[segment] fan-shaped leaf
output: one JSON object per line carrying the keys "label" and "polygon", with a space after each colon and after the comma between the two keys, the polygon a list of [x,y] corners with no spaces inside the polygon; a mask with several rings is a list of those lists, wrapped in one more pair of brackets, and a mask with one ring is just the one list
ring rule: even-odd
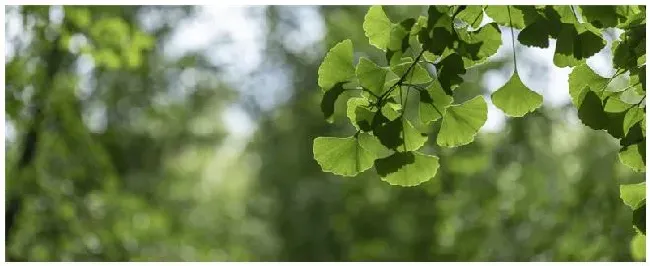
{"label": "fan-shaped leaf", "polygon": [[374,161],[378,156],[362,147],[356,137],[339,138],[331,137],[319,137],[314,140],[313,147],[313,151],[314,157],[321,167],[323,171],[329,172],[343,176],[354,176],[372,167]]}
{"label": "fan-shaped leaf", "polygon": [[323,90],[327,91],[339,83],[348,81],[354,77],[355,73],[353,62],[353,46],[351,40],[345,40],[335,45],[329,52],[328,52],[318,70],[318,84]]}
{"label": "fan-shaped leaf", "polygon": [[453,147],[467,144],[473,141],[475,135],[487,120],[487,105],[482,96],[478,96],[459,105],[452,105],[448,107],[446,112],[443,117],[440,129],[437,138],[437,142],[439,146]]}
{"label": "fan-shaped leaf", "polygon": [[383,51],[385,51],[390,40],[391,31],[393,25],[389,18],[386,15],[381,6],[372,6],[368,11],[364,19],[363,27],[365,34],[369,39],[369,43]]}
{"label": "fan-shaped leaf", "polygon": [[424,154],[417,152],[398,152],[386,158],[377,160],[376,163],[376,168],[377,172],[383,181],[387,182],[392,185],[407,186],[415,186],[427,181],[435,176],[439,167],[438,157]]}
{"label": "fan-shaped leaf", "polygon": [[504,111],[508,116],[521,117],[527,113],[531,112],[540,107],[543,101],[541,95],[531,90],[523,84],[517,72],[515,72],[508,82],[491,95],[492,102],[499,108]]}
{"label": "fan-shaped leaf", "polygon": [[438,81],[434,80],[432,84],[424,90],[420,91],[420,95],[419,112],[420,120],[424,123],[428,123],[432,121],[435,121],[442,117],[446,111],[446,109],[453,101],[453,97],[446,95],[444,91]]}

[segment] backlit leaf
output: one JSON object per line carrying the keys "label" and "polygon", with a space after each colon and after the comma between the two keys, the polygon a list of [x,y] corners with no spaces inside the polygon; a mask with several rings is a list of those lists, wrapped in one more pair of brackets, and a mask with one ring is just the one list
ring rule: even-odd
{"label": "backlit leaf", "polygon": [[510,116],[521,117],[528,113],[533,111],[541,106],[543,100],[541,95],[531,90],[523,84],[517,72],[515,72],[508,82],[491,95],[492,102],[505,113]]}
{"label": "backlit leaf", "polygon": [[454,147],[464,145],[473,141],[475,136],[479,130],[487,120],[487,105],[482,96],[476,96],[476,97],[461,104],[449,106],[443,117],[440,129],[437,138],[437,143],[439,146]]}

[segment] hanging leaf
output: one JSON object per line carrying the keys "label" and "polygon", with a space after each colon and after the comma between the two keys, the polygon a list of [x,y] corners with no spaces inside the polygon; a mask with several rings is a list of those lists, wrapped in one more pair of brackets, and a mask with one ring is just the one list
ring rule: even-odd
{"label": "hanging leaf", "polygon": [[645,117],[645,114],[643,110],[638,108],[631,108],[626,114],[624,119],[623,126],[623,130],[625,135],[627,135],[631,127],[640,121]]}
{"label": "hanging leaf", "polygon": [[481,6],[470,5],[456,15],[456,18],[466,23],[474,29],[478,29],[483,19],[483,7]]}
{"label": "hanging leaf", "polygon": [[333,122],[333,117],[335,106],[336,101],[340,95],[344,92],[343,84],[338,82],[334,87],[330,89],[325,92],[321,102],[321,110],[323,113],[326,120],[331,123]]}
{"label": "hanging leaf", "polygon": [[543,101],[541,95],[531,90],[523,84],[517,72],[516,71],[507,83],[496,91],[491,96],[492,102],[505,113],[510,116],[521,117],[530,112],[531,112],[540,107]]}
{"label": "hanging leaf", "polygon": [[418,131],[407,119],[401,117],[399,118],[376,127],[373,131],[374,135],[378,137],[381,143],[388,148],[398,151],[413,151],[419,149],[428,139],[426,135]]}
{"label": "hanging leaf", "polygon": [[423,123],[427,123],[438,120],[443,116],[446,111],[447,107],[453,102],[453,98],[445,93],[440,84],[436,79],[431,85],[424,90],[421,90],[419,94],[420,98],[419,109],[419,113],[420,119]]}
{"label": "hanging leaf", "polygon": [[348,100],[347,105],[347,116],[352,124],[357,130],[368,131],[370,130],[370,127],[374,113],[369,106],[370,102],[366,98],[358,97],[353,97]]}
{"label": "hanging leaf", "polygon": [[571,97],[572,102],[576,107],[580,107],[584,98],[586,94],[590,89],[596,92],[601,91],[607,83],[607,79],[597,74],[585,63],[574,67],[569,77],[569,93]]}
{"label": "hanging leaf", "polygon": [[645,172],[645,142],[641,142],[641,143],[623,147],[620,151],[618,155],[621,162],[632,169],[637,172]]}
{"label": "hanging leaf", "polygon": [[325,91],[329,90],[337,84],[351,80],[355,75],[355,71],[353,63],[353,48],[351,40],[345,40],[335,45],[335,46],[328,52],[318,70],[318,85]]}
{"label": "hanging leaf", "polygon": [[385,51],[390,39],[391,30],[393,25],[389,18],[386,15],[381,6],[372,6],[368,11],[364,19],[363,27],[365,34],[369,39],[369,43],[374,46],[383,51]]}
{"label": "hanging leaf", "polygon": [[555,52],[553,60],[554,64],[559,67],[575,66],[583,62],[588,58],[595,54],[605,47],[605,43],[599,30],[588,25],[582,24],[573,24],[563,23],[559,35],[557,39]]}
{"label": "hanging leaf", "polygon": [[642,183],[632,184],[620,185],[620,197],[626,205],[633,209],[637,208],[640,204],[646,197],[645,193],[646,189],[646,182],[640,182]]}
{"label": "hanging leaf", "polygon": [[398,152],[386,158],[377,160],[376,163],[376,168],[377,172],[383,181],[387,182],[392,185],[404,186],[406,187],[418,185],[429,180],[435,176],[439,166],[438,157],[424,154],[417,152]]}
{"label": "hanging leaf", "polygon": [[[432,79],[427,70],[420,64],[415,64],[412,69],[407,76],[404,83],[411,84],[423,84],[428,83],[432,81]],[[397,75],[397,76],[401,76],[405,74],[410,66],[413,64],[413,59],[409,57],[403,58],[401,63],[391,67],[391,71]]]}
{"label": "hanging leaf", "polygon": [[375,160],[378,156],[362,147],[355,136],[346,138],[324,137],[319,137],[314,140],[313,147],[313,153],[315,159],[321,167],[323,171],[328,172],[343,176],[354,176],[372,167]]}
{"label": "hanging leaf", "polygon": [[475,136],[479,130],[487,120],[487,105],[482,96],[478,96],[459,105],[452,105],[448,107],[446,112],[443,117],[440,129],[437,138],[437,143],[439,146],[454,147],[468,144],[473,141]]}
{"label": "hanging leaf", "polygon": [[376,64],[370,60],[362,56],[356,68],[356,75],[358,79],[361,86],[371,91],[376,95],[380,95],[383,93],[384,85],[386,81],[386,76],[388,72],[388,69],[380,67]]}

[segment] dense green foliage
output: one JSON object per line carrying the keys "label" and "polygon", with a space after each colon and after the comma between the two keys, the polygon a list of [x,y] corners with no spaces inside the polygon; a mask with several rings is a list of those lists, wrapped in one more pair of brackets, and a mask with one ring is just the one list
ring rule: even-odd
{"label": "dense green foliage", "polygon": [[[222,14],[238,13],[229,9],[215,16],[208,29],[228,27],[239,33],[259,32],[260,36],[235,42],[235,46],[252,43],[262,46],[259,63],[250,63],[254,72],[230,71],[230,61],[214,60],[215,51],[245,62],[256,55],[255,49],[236,50],[221,35],[214,43],[171,57],[170,39],[178,34],[184,43],[197,42],[194,18],[205,19],[207,7],[146,6],[6,7],[6,27],[17,29],[17,36],[7,34],[5,97],[6,259],[12,261],[621,261],[642,260],[645,255],[645,237],[629,225],[639,217],[643,175],[618,162],[620,144],[605,131],[589,129],[566,119],[575,115],[575,106],[542,106],[520,118],[506,118],[502,130],[453,135],[466,116],[475,123],[485,120],[484,102],[475,98],[482,93],[488,102],[490,89],[481,81],[490,76],[503,77],[504,84],[514,75],[508,68],[512,57],[479,59],[503,46],[493,31],[510,32],[497,21],[483,26],[480,21],[495,11],[471,6],[456,14],[484,36],[492,36],[476,57],[453,56],[443,64],[440,56],[425,51],[421,59],[438,65],[445,71],[433,72],[431,63],[417,64],[410,69],[409,103],[388,100],[381,111],[387,119],[376,133],[389,138],[381,140],[366,122],[372,96],[350,84],[332,87],[331,117],[332,124],[323,123],[318,71],[328,49],[349,38],[354,64],[325,79],[336,80],[352,73],[361,85],[376,94],[410,67],[418,52],[409,47],[391,67],[385,51],[402,52],[394,39],[383,51],[370,42],[363,29],[368,6],[278,6],[241,8],[252,15],[243,21]],[[426,6],[392,6],[382,8],[393,25],[395,37],[410,24],[412,32],[427,26]],[[531,81],[549,72],[519,44],[516,57],[520,80],[533,90]],[[227,122],[230,106],[240,106],[251,119],[255,129],[244,135]],[[323,145],[340,145],[346,153],[321,150],[326,162],[322,169],[314,158],[314,138],[327,135]],[[628,93],[605,103],[605,113],[628,108]],[[610,26],[623,21],[621,16],[605,17],[590,9],[600,24]],[[353,178],[339,178],[330,172],[355,172],[375,166]],[[277,86],[281,100],[272,104],[264,102]],[[442,122],[449,134],[439,140],[453,148],[436,144]],[[640,146],[631,146],[619,155],[633,158]],[[457,29],[460,38],[473,45],[471,35]],[[401,162],[411,162],[405,170],[395,171]],[[547,25],[539,19],[529,27]],[[311,34],[315,43],[302,42]],[[634,75],[620,75],[625,83]],[[406,110],[404,123],[396,120]],[[512,8],[513,19],[521,12]]]}
{"label": "dense green foliage", "polygon": [[[492,102],[508,116],[521,117],[539,108],[543,101],[542,96],[531,90],[522,82],[517,69],[514,29],[522,29],[517,41],[525,45],[543,48],[549,46],[549,37],[556,40],[553,62],[557,67],[573,67],[568,84],[572,101],[583,124],[595,130],[604,130],[620,142],[619,157],[622,163],[637,171],[645,172],[645,6],[429,6],[426,17],[408,18],[397,23],[391,21],[380,6],[373,6],[367,12],[363,24],[365,34],[371,44],[385,53],[385,67],[361,56],[358,62],[355,74],[352,41],[345,40],[336,45],[328,52],[318,70],[319,85],[325,93],[321,105],[326,118],[331,119],[336,99],[344,92],[356,92],[355,98],[349,100],[347,115],[358,130],[353,136],[343,139],[320,137],[314,140],[314,157],[324,170],[340,175],[353,176],[371,168],[373,159],[376,171],[382,179],[392,185],[409,186],[417,185],[434,178],[440,165],[436,156],[417,152],[427,141],[426,134],[413,127],[407,116],[408,106],[411,88],[419,94],[418,106],[420,122],[430,125],[440,119],[436,144],[441,147],[455,147],[470,144],[487,119],[487,106],[481,94],[467,101],[455,103],[454,92],[463,82],[463,75],[469,68],[486,61],[501,46],[501,32],[495,25],[508,26],[512,37],[514,73],[507,83],[490,95]],[[603,77],[596,73],[586,64],[586,60],[604,48],[606,43],[601,29],[613,26],[623,31],[620,38],[612,45],[613,63],[616,73],[611,77]],[[621,196],[634,213],[633,225],[640,233],[645,235],[645,194],[634,194],[634,200]],[[359,136],[379,139],[370,145],[362,145]],[[431,77],[425,65],[433,65],[435,78]],[[482,24],[484,13],[495,22]],[[614,82],[623,75],[629,76],[624,81]],[[645,183],[640,183],[641,191],[645,192]],[[384,152],[386,148],[392,150],[393,154]]]}

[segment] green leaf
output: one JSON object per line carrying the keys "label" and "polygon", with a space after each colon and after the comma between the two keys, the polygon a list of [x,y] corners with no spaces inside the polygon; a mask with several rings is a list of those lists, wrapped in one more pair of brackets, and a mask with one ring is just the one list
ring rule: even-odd
{"label": "green leaf", "polygon": [[563,23],[559,35],[557,39],[555,52],[553,60],[554,64],[559,67],[575,66],[581,63],[585,60],[598,52],[605,47],[605,42],[602,38],[600,31],[584,24],[571,24]]}
{"label": "green leaf", "polygon": [[374,135],[378,137],[381,143],[385,146],[391,149],[402,152],[405,151],[413,151],[419,149],[427,141],[428,137],[424,134],[418,131],[408,120],[401,116],[400,118],[390,121],[379,126],[373,130]]}
{"label": "green leaf", "polygon": [[[628,134],[623,137],[622,134],[622,118],[621,120],[621,134],[619,144],[624,147],[636,144],[639,144],[645,141],[645,137],[643,135],[641,127],[641,123],[636,123],[638,124],[633,125]],[[645,145],[641,145],[638,147],[642,150],[639,151],[645,160]]]}
{"label": "green leaf", "polygon": [[423,16],[419,16],[416,22],[411,29],[410,34],[410,35],[415,36],[417,36],[423,28],[424,29],[427,25],[427,17]]}
{"label": "green leaf", "polygon": [[486,25],[477,31],[470,32],[462,30],[458,30],[458,35],[461,40],[456,51],[459,54],[464,57],[465,67],[469,67],[476,64],[484,61],[489,57],[495,54],[502,43],[501,37],[501,33],[496,23],[491,23]]}
{"label": "green leaf", "polygon": [[366,99],[361,97],[353,97],[348,100],[347,105],[347,115],[351,122],[354,127],[358,130],[369,131],[372,120],[374,114],[369,107],[370,102]]}
{"label": "green leaf", "polygon": [[362,147],[355,136],[345,138],[325,137],[319,137],[314,140],[313,149],[314,158],[325,172],[329,172],[343,176],[354,176],[372,167],[374,160],[379,157]]}
{"label": "green leaf", "polygon": [[446,111],[447,107],[453,102],[453,97],[446,95],[440,84],[436,79],[432,84],[424,90],[420,91],[419,96],[420,94],[419,114],[420,120],[425,124],[439,119],[443,116]]}
{"label": "green leaf", "polygon": [[586,94],[582,103],[578,107],[578,116],[584,125],[588,126],[596,130],[607,129],[608,125],[608,120],[603,118],[607,117],[607,115],[604,111],[603,105],[600,99],[594,92],[589,90]]}
{"label": "green leaf", "polygon": [[474,29],[478,29],[483,19],[483,7],[481,6],[474,5],[470,5],[456,15],[456,18],[466,23]]}
{"label": "green leaf", "polygon": [[404,186],[406,187],[418,185],[429,180],[435,176],[439,167],[438,157],[417,152],[398,152],[386,158],[377,160],[375,166],[377,172],[383,181],[387,182],[392,185]]}
{"label": "green leaf", "polygon": [[605,112],[610,113],[618,113],[623,112],[629,109],[632,105],[621,101],[619,97],[621,93],[615,93],[613,94],[608,96],[606,102],[604,109]]}
{"label": "green leaf", "polygon": [[596,5],[590,6],[580,5],[579,9],[583,18],[585,22],[591,23],[594,27],[601,28],[616,27],[618,20],[616,10],[616,6]]}
{"label": "green leaf", "polygon": [[631,108],[626,114],[624,119],[623,126],[623,130],[625,135],[627,135],[631,127],[640,121],[645,117],[645,114],[642,109],[638,108]]}
{"label": "green leaf", "polygon": [[393,24],[391,30],[389,41],[387,46],[387,50],[404,52],[409,48],[409,42],[408,44],[411,29],[414,25],[416,21],[412,17],[397,24]]}
{"label": "green leaf", "polygon": [[602,89],[609,80],[597,74],[585,63],[574,67],[572,71],[569,76],[569,92],[572,101],[575,106],[579,108],[582,104],[582,102],[587,92],[592,88],[592,90],[597,90]]}
{"label": "green leaf", "polygon": [[642,134],[644,138],[646,135],[646,118],[644,117],[641,123]]}
{"label": "green leaf", "polygon": [[447,56],[435,66],[438,71],[438,79],[443,89],[447,95],[452,95],[454,88],[463,82],[461,75],[465,74],[466,71],[462,57],[455,53]]}
{"label": "green leaf", "polygon": [[549,36],[550,34],[548,25],[546,20],[542,19],[539,19],[534,22],[526,27],[519,33],[518,37],[518,41],[522,44],[528,46],[543,48],[547,48],[549,45]]}
{"label": "green leaf", "polygon": [[646,214],[645,216],[646,210],[646,205],[645,200],[644,198],[640,206],[633,210],[633,226],[638,230],[645,235],[646,231]]}
{"label": "green leaf", "polygon": [[645,172],[645,143],[644,141],[639,144],[635,144],[628,146],[624,147],[620,150],[618,155],[621,162],[632,169],[637,172]]}
{"label": "green leaf", "polygon": [[394,153],[393,151],[382,145],[377,137],[368,133],[359,133],[357,137],[359,144],[366,150],[374,154],[379,158],[384,158]]}
{"label": "green leaf", "polygon": [[473,141],[475,136],[479,130],[487,120],[487,105],[482,96],[476,96],[476,97],[461,104],[457,105],[452,105],[448,107],[446,112],[443,117],[440,129],[437,138],[437,143],[439,146],[454,147],[464,145]]}
{"label": "green leaf", "polygon": [[[496,22],[500,25],[509,26],[519,29],[525,28],[524,13],[521,9],[510,6],[510,7],[503,5],[489,5],[485,10],[486,14]],[[512,25],[510,25],[510,21],[512,21]]]}
{"label": "green leaf", "polygon": [[391,31],[393,26],[392,22],[390,20],[386,15],[381,6],[372,6],[368,11],[364,19],[363,27],[365,34],[369,39],[369,43],[383,51],[385,51],[390,40]]}
{"label": "green leaf", "polygon": [[[409,73],[405,79],[404,83],[409,84],[423,84],[433,81],[427,70],[420,64],[416,62],[416,64]],[[407,57],[402,59],[402,63],[396,65],[391,67],[391,71],[398,76],[404,75],[413,62],[413,58]]]}
{"label": "green leaf", "polygon": [[335,106],[336,101],[340,95],[344,92],[343,83],[338,83],[330,89],[325,92],[321,102],[321,110],[324,114],[324,118],[329,122],[333,122],[333,117]]}
{"label": "green leaf", "polygon": [[521,80],[517,72],[516,71],[507,83],[496,91],[491,96],[492,102],[505,113],[510,116],[521,117],[528,113],[533,111],[541,106],[543,101],[542,96],[526,87]]}
{"label": "green leaf", "polygon": [[573,11],[571,6],[565,5],[555,5],[551,7],[556,11],[559,16],[560,22],[569,24],[578,23],[578,21],[574,12]]}
{"label": "green leaf", "polygon": [[332,47],[325,57],[318,70],[318,84],[325,92],[339,83],[351,80],[355,75],[355,69],[353,63],[353,47],[352,43],[349,39],[341,42]]}
{"label": "green leaf", "polygon": [[641,94],[637,93],[638,92],[634,89],[627,89],[621,93],[619,98],[624,102],[630,104],[639,104],[644,98],[645,93]]}
{"label": "green leaf", "polygon": [[380,67],[376,64],[370,60],[362,56],[356,68],[356,74],[358,79],[361,86],[371,91],[376,95],[380,95],[383,93],[384,85],[386,81],[386,76],[388,72],[388,69]]}
{"label": "green leaf", "polygon": [[[624,75],[618,75],[609,80],[606,86],[606,90],[609,91],[614,92],[618,92],[626,90],[628,87],[629,82],[628,78]],[[597,88],[591,88],[593,89],[591,90],[595,89]]]}
{"label": "green leaf", "polygon": [[642,183],[620,185],[620,197],[626,205],[630,207],[631,209],[635,209],[640,206],[642,202],[646,197],[645,191],[646,191],[646,182],[640,182]]}
{"label": "green leaf", "polygon": [[633,237],[630,244],[631,246],[631,252],[632,256],[635,261],[645,261],[646,255],[646,237],[644,234],[638,233]]}

